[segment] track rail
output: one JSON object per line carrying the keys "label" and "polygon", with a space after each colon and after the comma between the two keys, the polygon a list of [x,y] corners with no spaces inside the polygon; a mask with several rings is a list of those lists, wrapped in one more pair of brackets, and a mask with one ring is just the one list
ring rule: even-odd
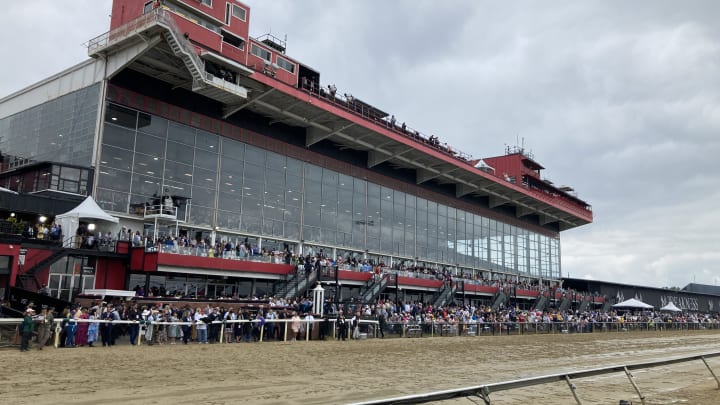
{"label": "track rail", "polygon": [[699,360],[703,362],[716,381],[720,390],[720,381],[705,359],[720,356],[720,352],[713,352],[700,355],[695,355],[664,359],[655,361],[610,366],[579,371],[565,372],[483,385],[398,397],[355,403],[350,405],[374,405],[419,404],[462,397],[481,397],[487,405],[491,405],[490,394],[492,393],[562,381],[567,383],[577,403],[581,405],[582,403],[577,394],[575,385],[570,380],[584,378],[613,373],[625,372],[643,404],[645,404],[645,398],[636,383],[630,371],[669,365]]}

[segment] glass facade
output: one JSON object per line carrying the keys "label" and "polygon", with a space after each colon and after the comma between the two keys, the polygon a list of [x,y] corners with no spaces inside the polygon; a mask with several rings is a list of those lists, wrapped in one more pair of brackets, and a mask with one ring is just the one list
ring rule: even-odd
{"label": "glass facade", "polygon": [[96,84],[31,108],[0,120],[0,149],[5,169],[13,169],[34,162],[49,161],[87,167],[92,160],[94,139],[97,119],[100,84]]}
{"label": "glass facade", "polygon": [[327,251],[365,252],[400,260],[417,260],[442,266],[454,266],[546,278],[559,278],[559,239],[370,182],[148,114],[108,103],[105,120],[95,200],[106,210],[134,214],[132,207],[164,194],[188,201],[186,223],[189,228],[217,229],[225,235],[256,237],[322,247]]}

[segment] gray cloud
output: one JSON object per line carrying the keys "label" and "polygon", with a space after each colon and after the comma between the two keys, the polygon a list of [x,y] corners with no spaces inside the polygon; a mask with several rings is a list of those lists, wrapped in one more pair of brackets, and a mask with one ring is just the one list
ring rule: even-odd
{"label": "gray cloud", "polygon": [[[563,270],[573,276],[657,286],[682,286],[691,281],[717,284],[720,218],[714,205],[719,200],[720,112],[720,32],[717,22],[720,3],[713,1],[621,1],[498,2],[461,0],[441,3],[434,1],[382,1],[342,2],[277,0],[272,2],[251,0],[251,35],[270,32],[279,37],[288,36],[288,55],[319,70],[324,81],[395,114],[398,119],[478,157],[503,154],[504,146],[523,140],[555,183],[572,185],[594,208],[595,223],[563,233]],[[2,55],[20,55],[16,63],[0,65],[0,94],[6,94],[84,59],[84,51],[79,44],[107,29],[110,0],[65,2],[45,1],[31,7],[15,2],[7,5],[0,19],[5,40],[0,43]]]}

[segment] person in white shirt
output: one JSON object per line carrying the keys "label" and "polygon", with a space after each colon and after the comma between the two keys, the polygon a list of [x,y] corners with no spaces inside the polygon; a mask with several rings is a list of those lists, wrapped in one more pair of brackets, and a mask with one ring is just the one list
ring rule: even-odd
{"label": "person in white shirt", "polygon": [[314,324],[314,317],[311,313],[307,313],[304,320],[307,322],[306,325],[307,331],[308,329],[308,334],[309,340],[312,340]]}
{"label": "person in white shirt", "polygon": [[205,318],[204,310],[198,307],[195,313],[194,318],[196,324],[197,332],[197,340],[199,344],[208,344],[207,337],[207,325],[202,318]]}

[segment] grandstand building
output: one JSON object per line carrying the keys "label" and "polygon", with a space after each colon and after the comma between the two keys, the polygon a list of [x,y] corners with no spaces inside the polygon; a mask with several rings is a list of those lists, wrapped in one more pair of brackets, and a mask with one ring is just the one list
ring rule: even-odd
{"label": "grandstand building", "polygon": [[[112,252],[91,252],[71,246],[60,249],[23,241],[24,256],[8,241],[0,246],[0,255],[9,258],[6,271],[0,270],[0,283],[34,290],[47,283],[54,297],[67,299],[88,289],[131,289],[136,286],[203,295],[297,294],[323,281],[337,299],[353,297],[368,301],[387,295],[430,302],[449,302],[453,296],[499,302],[508,294],[482,280],[512,280],[528,286],[549,285],[562,280],[560,232],[592,222],[592,208],[567,186],[557,186],[540,176],[543,167],[523,148],[510,148],[505,155],[478,159],[396,120],[393,114],[335,88],[317,70],[286,54],[286,42],[272,36],[249,37],[250,7],[234,0],[114,0],[109,32],[88,41],[88,60],[0,100],[0,186],[18,194],[3,199],[0,214],[55,217],[69,207],[51,204],[27,206],[21,196],[79,202],[91,195],[102,210],[119,219],[119,224],[86,224],[124,239]],[[306,274],[303,280],[285,260],[287,251],[293,255],[322,255],[396,270],[377,276],[343,265]],[[194,247],[181,254],[156,243],[164,237],[250,245],[249,260],[228,260]],[[132,248],[123,230],[139,231],[146,246]],[[512,289],[514,298],[538,299],[539,289]],[[451,274],[456,282],[445,283],[438,274]],[[262,261],[251,255],[265,251]]]}

